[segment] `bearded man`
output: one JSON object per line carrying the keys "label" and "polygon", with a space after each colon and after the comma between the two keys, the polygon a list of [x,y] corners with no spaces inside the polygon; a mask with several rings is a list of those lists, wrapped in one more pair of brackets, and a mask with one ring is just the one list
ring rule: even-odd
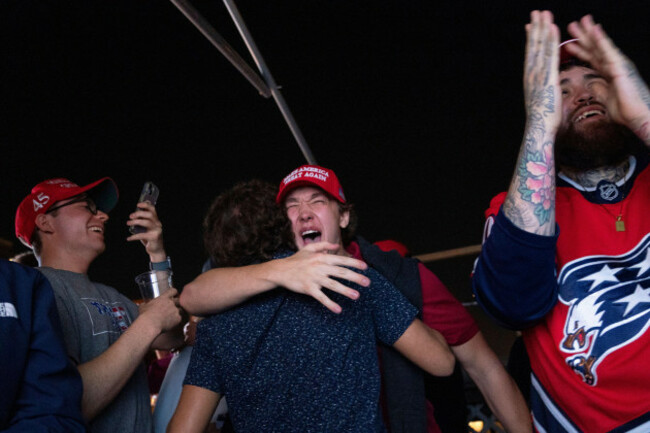
{"label": "bearded man", "polygon": [[559,45],[559,31],[550,12],[533,11],[528,26],[524,81],[527,122],[515,172],[508,191],[494,198],[487,212],[486,239],[472,279],[477,302],[495,319],[509,328],[522,329],[532,368],[530,396],[534,427],[541,432],[563,432],[650,431],[650,372],[643,364],[650,354],[650,245],[650,176],[647,147],[650,143],[650,92],[631,61],[619,51],[602,29],[589,15],[567,27],[574,40]]}

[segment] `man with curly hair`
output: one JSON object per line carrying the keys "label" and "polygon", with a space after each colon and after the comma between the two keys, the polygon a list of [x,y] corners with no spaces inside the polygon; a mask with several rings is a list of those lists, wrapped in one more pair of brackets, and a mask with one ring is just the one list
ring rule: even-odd
{"label": "man with curly hair", "polygon": [[[344,279],[364,287],[369,281],[362,274],[347,268],[365,269],[368,265],[377,273],[388,279],[420,311],[424,323],[442,334],[454,354],[484,395],[489,406],[510,432],[529,432],[531,428],[527,406],[516,385],[486,342],[472,318],[433,273],[416,260],[401,257],[396,253],[385,253],[355,234],[356,216],[334,171],[316,165],[305,165],[294,170],[281,181],[276,203],[283,205],[290,220],[294,238],[299,252],[291,257],[245,268],[215,269],[202,275],[185,287],[180,299],[183,306],[195,314],[204,314],[222,310],[237,304],[254,295],[279,286],[312,296],[333,312],[340,313],[345,310],[337,299],[359,298],[359,291],[347,286]],[[383,388],[382,404],[386,409],[386,418],[392,433],[439,432],[439,427],[433,417],[434,412],[426,397],[424,372],[391,347],[382,345],[380,349]],[[336,209],[333,218],[328,216],[331,209]]]}
{"label": "man with curly hair", "polygon": [[[353,285],[361,295],[356,301],[337,294],[331,295],[344,309],[337,315],[313,299],[279,287],[252,297],[243,304],[206,319],[199,324],[196,343],[177,410],[169,425],[168,432],[203,432],[222,394],[226,395],[233,425],[236,432],[385,432],[378,404],[380,381],[376,345],[377,340],[394,347],[431,374],[448,375],[453,370],[453,357],[439,333],[428,328],[416,318],[417,310],[385,279],[370,268],[362,274],[373,283],[369,288]],[[217,198],[206,217],[208,250],[221,265],[242,265],[291,256],[294,245],[292,226],[274,199],[274,188],[269,184],[254,181],[237,185]],[[340,213],[338,205],[321,194],[312,198],[325,226],[334,226],[348,217]]]}

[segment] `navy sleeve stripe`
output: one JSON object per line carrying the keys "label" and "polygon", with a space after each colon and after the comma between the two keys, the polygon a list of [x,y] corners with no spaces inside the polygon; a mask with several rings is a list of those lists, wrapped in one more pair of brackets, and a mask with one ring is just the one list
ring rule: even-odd
{"label": "navy sleeve stripe", "polygon": [[521,329],[531,326],[547,314],[555,304],[557,299],[557,288],[555,258],[555,249],[559,232],[556,228],[556,236],[543,236],[521,230],[500,212],[495,216],[491,231],[484,243],[480,257],[477,261],[472,281],[473,288],[477,301],[490,316],[503,326],[513,329]]}

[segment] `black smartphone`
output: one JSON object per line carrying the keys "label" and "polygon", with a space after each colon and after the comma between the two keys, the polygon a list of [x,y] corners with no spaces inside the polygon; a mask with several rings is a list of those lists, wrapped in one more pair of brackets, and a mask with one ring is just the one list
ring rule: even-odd
{"label": "black smartphone", "polygon": [[[139,198],[138,203],[147,202],[155,206],[159,195],[159,188],[152,182],[146,181],[143,187]],[[129,230],[133,234],[144,233],[147,229],[141,226],[135,225],[136,226],[131,226]]]}

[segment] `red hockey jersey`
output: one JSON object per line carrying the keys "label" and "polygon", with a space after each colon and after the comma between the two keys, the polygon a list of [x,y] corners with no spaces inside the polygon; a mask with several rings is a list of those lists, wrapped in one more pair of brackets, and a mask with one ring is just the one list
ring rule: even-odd
{"label": "red hockey jersey", "polygon": [[[569,186],[558,186],[556,193],[556,220],[560,230],[556,251],[558,302],[540,323],[523,331],[533,373],[531,404],[538,431],[581,431],[588,432],[629,431],[650,432],[650,368],[646,368],[650,355],[650,334],[647,330],[650,323],[650,168],[646,167],[639,173],[626,197],[618,203],[600,204],[591,202],[578,190]],[[502,194],[494,198],[487,213],[494,218],[506,196]],[[625,231],[616,231],[616,221],[619,213],[625,225]]]}

